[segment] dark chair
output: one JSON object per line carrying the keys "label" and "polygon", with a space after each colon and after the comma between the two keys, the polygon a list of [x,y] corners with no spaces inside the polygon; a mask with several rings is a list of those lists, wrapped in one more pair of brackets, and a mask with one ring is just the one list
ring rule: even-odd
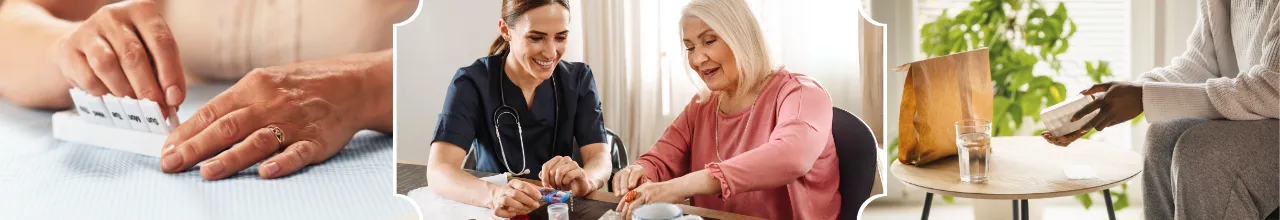
{"label": "dark chair", "polygon": [[612,192],[613,190],[612,179],[617,172],[624,167],[630,164],[622,139],[615,133],[612,130],[606,129],[606,133],[607,135],[605,140],[606,148],[610,149],[611,155],[611,161],[612,167],[609,179],[606,183],[607,191]]}
{"label": "dark chair", "polygon": [[832,127],[831,132],[834,139],[840,170],[840,184],[839,188],[842,198],[841,215],[840,219],[856,219],[861,206],[870,196],[877,173],[877,161],[876,156],[877,142],[873,133],[865,123],[853,114],[838,108],[833,108]]}

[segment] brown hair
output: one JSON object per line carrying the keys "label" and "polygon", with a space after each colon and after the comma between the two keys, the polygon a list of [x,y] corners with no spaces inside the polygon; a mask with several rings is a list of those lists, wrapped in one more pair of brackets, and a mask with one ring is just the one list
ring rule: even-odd
{"label": "brown hair", "polygon": [[[569,6],[565,0],[503,0],[503,5],[501,9],[501,19],[509,26],[513,25],[519,18],[529,11],[542,6],[554,4],[559,4],[569,11]],[[500,53],[506,53],[509,49],[509,43],[502,36],[498,36],[496,40],[491,45],[489,51],[489,55],[494,55]]]}

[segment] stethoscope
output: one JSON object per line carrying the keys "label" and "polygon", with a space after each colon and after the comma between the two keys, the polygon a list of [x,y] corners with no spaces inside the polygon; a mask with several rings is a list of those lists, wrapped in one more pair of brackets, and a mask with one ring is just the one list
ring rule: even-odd
{"label": "stethoscope", "polygon": [[[506,73],[500,73],[498,86],[499,90],[501,104],[493,113],[495,136],[499,145],[498,147],[502,156],[504,167],[508,169],[507,174],[516,176],[529,174],[530,170],[527,167],[527,158],[525,155],[525,146],[523,140],[523,131],[519,115],[515,109],[506,104],[505,97],[505,90],[502,82],[505,78]],[[504,115],[510,115],[515,121],[521,150],[522,160],[522,171],[513,174],[514,170],[510,168],[505,152],[505,148],[502,142],[499,119]],[[554,71],[551,77],[554,102],[553,130],[552,141],[551,143],[553,152],[555,152],[558,135],[558,124],[559,106],[560,100],[558,87]]]}

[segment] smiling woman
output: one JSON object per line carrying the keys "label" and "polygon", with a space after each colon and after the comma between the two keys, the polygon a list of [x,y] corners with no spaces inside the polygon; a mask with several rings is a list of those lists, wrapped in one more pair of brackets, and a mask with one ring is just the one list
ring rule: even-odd
{"label": "smiling woman", "polygon": [[[583,63],[562,61],[570,30],[569,4],[562,0],[508,0],[503,2],[501,16],[497,25],[500,35],[490,46],[488,56],[480,58],[470,65],[458,69],[449,86],[429,154],[427,178],[433,192],[451,200],[492,209],[497,216],[506,218],[527,214],[541,206],[537,201],[541,196],[535,186],[516,182],[500,185],[478,179],[460,168],[469,155],[474,155],[478,171],[500,173],[541,180],[542,185],[560,190],[571,190],[576,198],[603,187],[610,174],[609,152],[604,148],[604,128],[600,104],[590,67]],[[581,159],[570,158],[580,151]]]}

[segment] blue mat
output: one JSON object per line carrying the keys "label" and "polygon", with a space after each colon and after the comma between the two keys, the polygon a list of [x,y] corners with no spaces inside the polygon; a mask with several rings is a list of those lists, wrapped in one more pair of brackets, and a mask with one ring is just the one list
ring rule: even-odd
{"label": "blue mat", "polygon": [[[202,180],[197,169],[177,174],[165,174],[159,168],[159,159],[126,152],[60,141],[52,138],[50,121],[52,112],[25,109],[5,100],[0,100],[0,219],[417,219],[415,209],[406,198],[395,196],[392,136],[369,131],[358,133],[344,149],[326,162],[306,168],[290,176],[273,180],[259,179],[256,165],[227,179],[216,181]],[[189,89],[188,101],[180,108],[179,117],[187,119],[197,108],[230,85],[197,85]]]}

